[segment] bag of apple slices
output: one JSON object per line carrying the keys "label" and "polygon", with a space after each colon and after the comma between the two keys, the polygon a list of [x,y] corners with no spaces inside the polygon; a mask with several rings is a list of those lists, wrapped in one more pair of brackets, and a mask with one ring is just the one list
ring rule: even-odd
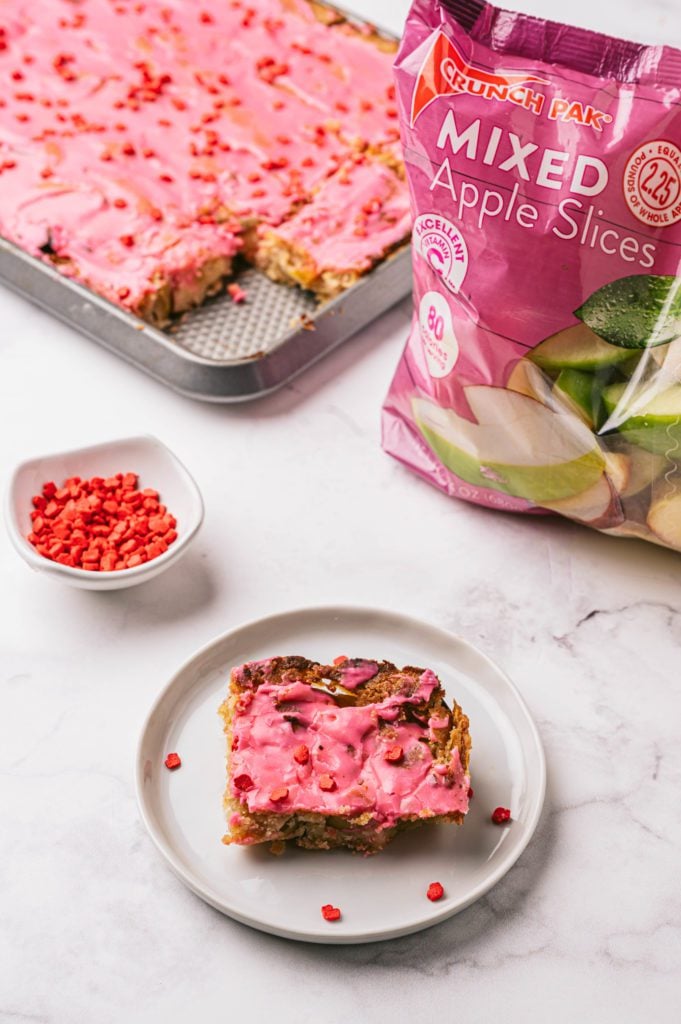
{"label": "bag of apple slices", "polygon": [[610,533],[639,536],[681,549],[681,52],[667,47],[643,46],[500,9],[478,0],[414,0],[395,67],[402,135],[413,210],[414,315],[411,333],[384,407],[383,442],[386,450],[449,494],[484,505],[517,511],[556,512]]}

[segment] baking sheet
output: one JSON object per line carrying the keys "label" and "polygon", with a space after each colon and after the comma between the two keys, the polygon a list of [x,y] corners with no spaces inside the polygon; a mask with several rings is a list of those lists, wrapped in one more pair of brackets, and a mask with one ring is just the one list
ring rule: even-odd
{"label": "baking sheet", "polygon": [[408,246],[388,257],[346,292],[321,307],[309,292],[270,281],[262,272],[248,267],[234,278],[248,293],[248,302],[237,304],[225,293],[204,303],[164,331],[147,324],[0,237],[0,281],[181,394],[204,401],[229,402],[248,400],[278,388],[376,318],[409,293],[411,286],[411,258]]}
{"label": "baking sheet", "polygon": [[[226,292],[185,314],[166,329],[158,329],[113,304],[0,237],[0,281],[179,393],[204,401],[235,402],[255,398],[278,388],[407,296],[411,289],[411,253],[407,244],[377,265],[373,270],[335,299],[320,306],[312,293],[272,281],[253,267],[243,269],[231,278],[247,291],[247,302],[235,304]],[[355,24],[361,24],[359,17],[337,5],[323,4]],[[381,35],[394,40],[391,33],[371,27]]]}

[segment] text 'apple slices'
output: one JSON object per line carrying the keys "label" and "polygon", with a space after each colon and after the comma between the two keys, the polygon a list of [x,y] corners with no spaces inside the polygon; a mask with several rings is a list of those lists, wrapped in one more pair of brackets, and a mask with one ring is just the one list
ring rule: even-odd
{"label": "text 'apple slices'", "polygon": [[427,399],[413,399],[414,417],[430,446],[445,466],[462,480],[481,487],[500,491],[541,505],[548,501],[557,501],[584,492],[598,481],[605,469],[605,459],[592,432],[572,414],[549,408],[535,399],[514,391],[485,385],[470,385],[464,392],[476,422],[463,418],[451,409],[443,409]]}

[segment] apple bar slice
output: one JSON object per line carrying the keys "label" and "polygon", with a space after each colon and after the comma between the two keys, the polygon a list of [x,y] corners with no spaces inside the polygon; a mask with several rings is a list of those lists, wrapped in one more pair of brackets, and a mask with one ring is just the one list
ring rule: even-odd
{"label": "apple bar slice", "polygon": [[378,261],[407,240],[410,229],[410,208],[406,183],[384,162],[357,153],[323,183],[311,200],[280,226],[263,229],[256,259],[257,264],[274,280],[299,285],[314,292],[322,299],[331,299],[353,284]]}
{"label": "apple bar slice", "polygon": [[288,840],[308,849],[348,848],[370,854],[381,850],[398,832],[427,822],[462,823],[468,808],[470,738],[467,718],[457,704],[446,705],[441,684],[433,671],[362,659],[344,660],[340,664],[324,665],[299,657],[278,657],[247,663],[232,670],[229,696],[220,709],[227,737],[228,783],[224,799],[229,829],[224,844],[247,845]]}
{"label": "apple bar slice", "polygon": [[[232,270],[234,257],[242,248],[237,226],[232,222],[206,224],[197,222],[181,227],[170,221],[151,225],[138,218],[134,236],[116,233],[118,211],[108,209],[89,218],[87,229],[76,231],[61,226],[42,231],[47,243],[38,249],[43,258],[54,265],[59,272],[87,286],[121,307],[158,326],[164,326],[170,318],[202,303],[206,297],[216,293]],[[29,249],[25,232],[19,243]]]}

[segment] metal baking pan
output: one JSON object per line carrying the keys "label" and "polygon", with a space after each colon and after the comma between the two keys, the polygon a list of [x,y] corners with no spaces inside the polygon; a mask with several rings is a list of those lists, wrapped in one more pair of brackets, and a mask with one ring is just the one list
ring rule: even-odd
{"label": "metal baking pan", "polygon": [[[199,400],[224,403],[250,400],[280,387],[409,294],[411,287],[411,253],[406,243],[338,297],[321,305],[310,292],[270,281],[262,272],[250,267],[232,277],[248,294],[246,303],[235,304],[227,294],[208,300],[165,329],[156,328],[123,310],[0,237],[0,281],[176,391]],[[362,18],[338,5],[320,3],[356,24],[362,24]],[[395,35],[373,25],[375,32],[393,41]]]}
{"label": "metal baking pan", "polygon": [[390,255],[361,280],[332,301],[320,305],[311,293],[271,281],[259,270],[246,268],[234,278],[249,294],[246,303],[235,304],[227,294],[208,300],[165,330],[147,324],[0,237],[0,281],[176,391],[196,399],[215,402],[233,402],[251,399],[276,389],[376,318],[409,293],[411,286],[411,256],[407,246]]}

